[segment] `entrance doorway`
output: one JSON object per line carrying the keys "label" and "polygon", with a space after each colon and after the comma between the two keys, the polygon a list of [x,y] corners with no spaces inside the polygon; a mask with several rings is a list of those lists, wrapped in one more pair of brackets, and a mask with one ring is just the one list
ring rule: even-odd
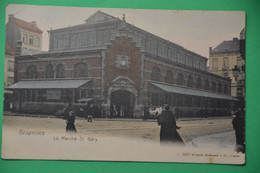
{"label": "entrance doorway", "polygon": [[135,101],[135,96],[130,92],[126,90],[118,90],[111,93],[111,103],[110,107],[111,117],[126,118],[133,118],[134,107]]}

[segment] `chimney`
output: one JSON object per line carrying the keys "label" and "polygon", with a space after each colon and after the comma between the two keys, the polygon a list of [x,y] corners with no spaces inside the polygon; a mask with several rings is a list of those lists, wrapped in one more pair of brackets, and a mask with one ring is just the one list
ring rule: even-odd
{"label": "chimney", "polygon": [[14,14],[9,14],[9,21],[13,20],[14,18]]}
{"label": "chimney", "polygon": [[212,52],[212,47],[209,47],[209,52]]}
{"label": "chimney", "polygon": [[238,41],[238,38],[234,37],[233,40],[234,41]]}
{"label": "chimney", "polygon": [[35,21],[31,21],[31,25],[32,23],[36,28],[37,26],[37,22]]}

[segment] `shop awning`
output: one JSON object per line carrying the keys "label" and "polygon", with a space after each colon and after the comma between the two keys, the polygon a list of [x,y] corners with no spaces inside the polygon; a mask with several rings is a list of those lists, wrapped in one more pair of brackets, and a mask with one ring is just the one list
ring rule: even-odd
{"label": "shop awning", "polygon": [[237,100],[237,99],[231,96],[227,95],[220,94],[209,92],[197,90],[188,88],[178,87],[170,85],[161,84],[155,83],[152,82],[153,85],[167,92],[172,93],[182,94],[187,95],[203,97],[212,98],[220,99],[231,100]]}
{"label": "shop awning", "polygon": [[73,89],[78,88],[84,85],[90,81],[91,80],[83,79],[58,79],[56,80],[28,80],[20,81],[6,88],[7,89],[11,90],[18,89]]}

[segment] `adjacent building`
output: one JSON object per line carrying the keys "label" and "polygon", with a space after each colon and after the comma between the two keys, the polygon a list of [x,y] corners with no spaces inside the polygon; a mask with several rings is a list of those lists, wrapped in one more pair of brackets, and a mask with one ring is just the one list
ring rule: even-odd
{"label": "adjacent building", "polygon": [[21,40],[22,44],[21,48],[19,48],[20,54],[23,55],[30,54],[30,51],[36,51],[33,53],[37,53],[41,52],[42,46],[42,35],[43,31],[42,30],[38,28],[37,23],[36,21],[29,22],[16,18],[15,18],[13,14],[10,14],[6,26],[6,43],[11,46],[12,49],[17,50],[17,42]]}
{"label": "adjacent building", "polygon": [[229,115],[230,111],[230,102],[235,99],[230,96],[231,90],[231,82],[229,78],[207,72],[206,68],[207,58],[188,50],[183,47],[152,34],[126,22],[124,17],[120,19],[104,13],[98,10],[82,24],[74,26],[58,29],[48,31],[50,36],[50,47],[49,52],[35,55],[24,55],[16,58],[15,79],[16,83],[8,88],[14,91],[16,99],[14,103],[14,111],[45,113],[52,113],[64,107],[66,104],[71,103],[76,106],[81,104],[81,100],[89,100],[94,99],[99,106],[100,116],[105,117],[116,117],[141,118],[145,106],[161,106],[165,104],[169,104],[173,110],[178,110],[180,116],[199,116],[206,115],[208,116]]}
{"label": "adjacent building", "polygon": [[[213,49],[209,47],[209,71],[213,73],[221,76],[228,77],[231,79],[231,96],[238,97],[245,97],[245,52],[245,28],[241,31],[240,36],[240,38],[233,38],[232,40],[224,41],[218,45],[218,46]],[[235,75],[234,74],[234,70],[238,70],[239,74]]]}

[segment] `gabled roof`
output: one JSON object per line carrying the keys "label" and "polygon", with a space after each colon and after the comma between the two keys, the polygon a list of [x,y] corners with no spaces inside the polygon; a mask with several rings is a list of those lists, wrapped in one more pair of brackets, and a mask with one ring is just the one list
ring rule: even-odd
{"label": "gabled roof", "polygon": [[233,40],[225,41],[224,41],[215,48],[213,49],[211,53],[232,53],[230,52],[234,53],[238,52],[239,54],[240,50],[240,42],[238,38],[233,38]]}
{"label": "gabled roof", "polygon": [[16,25],[21,28],[26,30],[40,34],[44,33],[43,32],[43,31],[39,29],[36,25],[25,21],[17,18],[14,18],[15,20]]}
{"label": "gabled roof", "polygon": [[16,52],[10,45],[6,43],[5,46],[5,54],[10,55],[15,55],[16,53]]}
{"label": "gabled roof", "polygon": [[91,23],[95,23],[107,21],[113,21],[118,20],[118,19],[112,16],[102,12],[98,10],[97,12],[96,12],[84,21],[89,24]]}

